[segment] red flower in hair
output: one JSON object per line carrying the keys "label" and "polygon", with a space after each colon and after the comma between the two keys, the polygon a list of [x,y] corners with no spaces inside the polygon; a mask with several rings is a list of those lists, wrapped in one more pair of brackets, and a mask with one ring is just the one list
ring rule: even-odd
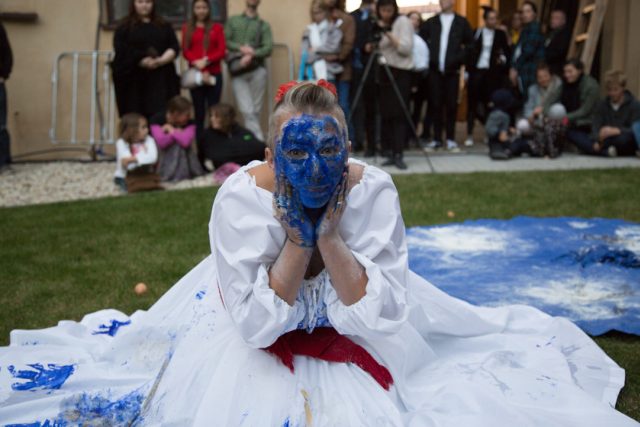
{"label": "red flower in hair", "polygon": [[319,86],[328,89],[333,95],[337,97],[337,90],[335,86],[331,83],[323,79],[322,79],[317,82],[318,87]]}
{"label": "red flower in hair", "polygon": [[[289,81],[289,82],[282,84],[279,88],[275,96],[275,103],[277,104],[282,101],[288,91],[292,88],[301,83],[297,81]],[[331,92],[337,99],[337,90],[335,86],[331,83],[323,79],[316,82],[317,86],[323,87]]]}
{"label": "red flower in hair", "polygon": [[275,102],[276,104],[282,101],[282,100],[288,91],[295,86],[298,85],[298,82],[294,80],[280,85],[278,90],[275,96]]}

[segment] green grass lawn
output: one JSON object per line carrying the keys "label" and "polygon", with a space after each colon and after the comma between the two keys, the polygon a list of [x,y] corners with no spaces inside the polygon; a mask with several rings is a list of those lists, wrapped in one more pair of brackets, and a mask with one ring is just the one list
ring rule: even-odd
{"label": "green grass lawn", "polygon": [[[8,344],[9,331],[16,328],[28,329],[52,326],[60,319],[79,320],[84,314],[103,308],[114,308],[127,313],[147,308],[174,283],[210,252],[208,240],[208,220],[215,189],[205,188],[185,191],[151,193],[132,196],[37,206],[0,209],[0,345]],[[396,177],[406,226],[427,225],[481,218],[510,218],[516,215],[598,217],[620,218],[640,222],[640,170],[634,169],[559,172],[489,173],[451,175],[416,175]],[[626,370],[627,382],[618,402],[618,409],[640,421],[640,337],[611,333],[595,339],[599,345]],[[139,297],[132,292],[133,286],[141,281],[149,285],[149,293]],[[448,210],[455,213],[454,219],[447,216]]]}

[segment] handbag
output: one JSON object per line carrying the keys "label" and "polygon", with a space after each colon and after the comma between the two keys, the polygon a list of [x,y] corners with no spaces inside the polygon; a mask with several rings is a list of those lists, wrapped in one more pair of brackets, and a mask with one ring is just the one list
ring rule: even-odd
{"label": "handbag", "polygon": [[[262,61],[254,56],[249,64],[243,66],[241,62],[243,55],[241,52],[233,51],[235,52],[228,52],[225,56],[225,60],[229,74],[232,76],[238,76],[247,73],[256,69],[262,64]],[[262,21],[258,20],[258,28],[256,38],[254,42],[254,47],[258,47],[261,43]]]}
{"label": "handbag", "polygon": [[133,193],[147,191],[160,190],[164,189],[160,182],[160,176],[150,168],[146,167],[139,167],[132,170],[128,171],[125,180],[127,187],[127,193]]}
{"label": "handbag", "polygon": [[[195,67],[191,67],[182,72],[180,79],[180,84],[182,88],[189,89],[194,89],[202,84],[202,78],[198,74],[202,72]],[[204,29],[203,48],[205,55],[207,55],[208,48],[209,46],[211,26],[207,24]]]}

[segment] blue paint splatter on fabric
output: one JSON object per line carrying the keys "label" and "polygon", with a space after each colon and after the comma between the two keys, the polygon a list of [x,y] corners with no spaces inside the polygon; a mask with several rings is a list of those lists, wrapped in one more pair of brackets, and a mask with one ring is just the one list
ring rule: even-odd
{"label": "blue paint splatter on fabric", "polygon": [[22,424],[10,424],[4,426],[6,427],[67,427],[67,424],[54,421],[52,423],[50,420],[46,420],[43,422],[38,422]]}
{"label": "blue paint splatter on fabric", "polygon": [[196,295],[196,299],[201,300],[202,300],[205,295],[206,295],[206,291],[202,290],[203,291],[199,291]]}
{"label": "blue paint splatter on fabric", "polygon": [[63,385],[70,376],[74,373],[75,369],[74,365],[62,365],[48,364],[46,368],[41,364],[28,364],[33,370],[16,370],[13,365],[8,366],[8,370],[14,378],[21,379],[26,379],[30,381],[19,383],[13,383],[11,387],[15,391],[57,390]]}
{"label": "blue paint splatter on fabric", "polygon": [[633,252],[626,249],[621,249],[605,245],[598,245],[591,247],[585,247],[573,252],[562,258],[568,258],[579,264],[584,268],[598,264],[611,264],[627,268],[640,268],[640,258]]}
{"label": "blue paint splatter on fabric", "polygon": [[60,427],[83,426],[138,426],[143,420],[141,413],[144,396],[137,390],[114,401],[99,395],[90,395],[85,393],[73,396],[62,401],[59,414],[56,419],[24,424],[15,424],[4,427]]}
{"label": "blue paint splatter on fabric", "polygon": [[290,423],[289,419],[288,417],[282,425],[282,427],[292,427]]}
{"label": "blue paint splatter on fabric", "polygon": [[495,306],[511,304],[527,304],[538,308],[552,315],[568,317],[590,335],[598,335],[614,330],[640,335],[640,224],[616,219],[547,218],[517,217],[510,220],[476,220],[434,227],[415,227],[407,230],[410,268],[452,296],[480,305]]}
{"label": "blue paint splatter on fabric", "polygon": [[113,337],[115,336],[120,328],[131,324],[131,319],[124,322],[119,321],[114,319],[112,320],[110,325],[100,325],[99,330],[92,333],[94,335],[104,334]]}

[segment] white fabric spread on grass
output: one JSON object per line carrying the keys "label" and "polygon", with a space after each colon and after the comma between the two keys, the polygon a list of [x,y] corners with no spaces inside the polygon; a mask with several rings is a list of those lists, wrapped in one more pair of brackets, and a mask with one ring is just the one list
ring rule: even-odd
{"label": "white fabric spread on grass", "polygon": [[[267,269],[277,257],[286,235],[272,215],[272,194],[257,187],[246,170],[256,163],[244,167],[226,181],[216,196],[210,226],[212,253],[176,284],[148,312],[138,311],[129,317],[110,309],[88,315],[80,322],[61,322],[55,327],[38,331],[12,331],[11,346],[0,349],[0,419],[3,425],[22,424],[45,426],[99,425],[226,426],[334,426],[634,426],[638,423],[612,409],[624,381],[624,373],[587,335],[566,319],[550,317],[526,305],[495,308],[476,307],[447,295],[408,269],[405,233],[397,193],[388,174],[366,165],[363,179],[351,192],[339,231],[356,258],[365,268],[369,279],[365,298],[351,306],[344,306],[337,297],[326,272],[304,284],[293,308],[276,296],[268,285]],[[297,328],[309,329],[328,324],[349,336],[389,369],[396,383],[387,392],[368,374],[353,364],[333,363],[297,356],[294,375],[273,356],[258,348],[272,343],[282,333]]]}

